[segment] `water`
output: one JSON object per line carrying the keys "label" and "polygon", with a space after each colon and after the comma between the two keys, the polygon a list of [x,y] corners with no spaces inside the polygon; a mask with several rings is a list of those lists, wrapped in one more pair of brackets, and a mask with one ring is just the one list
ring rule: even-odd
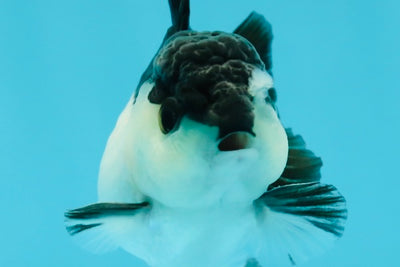
{"label": "water", "polygon": [[[1,243],[0,266],[145,266],[140,261],[121,251],[100,255],[94,255],[82,250],[71,241],[63,228],[63,211],[96,201],[96,183],[98,167],[104,146],[118,116],[136,85],[142,72],[156,51],[165,32],[170,23],[167,2],[162,0],[140,1],[3,1],[0,5],[0,158]],[[344,237],[327,254],[301,266],[398,266],[397,253],[400,235],[398,229],[399,212],[397,193],[400,184],[396,166],[399,148],[399,81],[397,71],[399,67],[399,1],[358,1],[354,0],[322,1],[219,1],[205,0],[192,2],[192,28],[200,30],[233,30],[253,9],[265,15],[272,24],[275,35],[273,46],[273,69],[278,96],[278,105],[284,124],[303,136],[311,149],[324,158],[323,181],[335,184],[348,199],[349,217]]]}

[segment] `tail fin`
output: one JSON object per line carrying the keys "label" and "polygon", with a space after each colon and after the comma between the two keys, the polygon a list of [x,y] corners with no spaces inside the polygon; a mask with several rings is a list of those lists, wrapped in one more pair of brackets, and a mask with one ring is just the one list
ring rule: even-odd
{"label": "tail fin", "polygon": [[[286,264],[290,265],[307,260],[311,255],[319,254],[331,246],[335,240],[342,236],[347,215],[345,200],[334,186],[317,183],[310,183],[294,184],[277,187],[267,192],[255,202],[259,212],[260,234],[265,236],[265,243],[263,251],[267,251],[275,255],[263,255],[257,258],[262,262],[262,265],[271,265],[278,264],[280,267],[282,263],[280,259],[285,259]],[[260,258],[265,256],[263,260]]]}
{"label": "tail fin", "polygon": [[126,229],[126,226],[130,221],[135,220],[135,215],[146,210],[149,206],[149,204],[145,202],[143,203],[134,204],[116,203],[97,203],[80,208],[68,211],[65,214],[65,218],[66,228],[69,234],[75,238],[83,247],[96,253],[100,253],[115,249],[119,246],[120,239]]}

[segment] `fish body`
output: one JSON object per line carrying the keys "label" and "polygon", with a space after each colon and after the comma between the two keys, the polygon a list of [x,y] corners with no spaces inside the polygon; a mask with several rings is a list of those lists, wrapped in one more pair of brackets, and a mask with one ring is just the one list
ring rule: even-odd
{"label": "fish body", "polygon": [[332,242],[342,235],[347,212],[344,199],[334,186],[320,184],[321,159],[308,150],[303,139],[282,125],[276,107],[276,92],[273,86],[271,52],[272,33],[270,24],[260,15],[254,12],[232,33],[218,32],[196,32],[189,28],[189,0],[170,0],[172,23],[159,50],[144,73],[135,92],[122,112],[108,141],[101,163],[98,186],[98,203],[66,212],[67,230],[90,249],[99,252],[111,250],[119,247],[142,259],[151,266],[279,266],[292,265],[326,249]]}

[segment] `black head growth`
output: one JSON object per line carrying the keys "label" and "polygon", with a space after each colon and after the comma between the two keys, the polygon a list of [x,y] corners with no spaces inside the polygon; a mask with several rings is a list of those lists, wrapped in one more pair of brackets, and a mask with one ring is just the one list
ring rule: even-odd
{"label": "black head growth", "polygon": [[191,119],[210,125],[219,127],[220,131],[219,138],[235,131],[246,131],[252,133],[254,116],[252,109],[252,97],[248,92],[248,83],[254,66],[264,70],[264,65],[254,47],[245,39],[239,35],[220,32],[204,32],[182,31],[171,36],[154,60],[152,80],[156,83],[149,95],[149,99],[152,103],[161,104],[160,113],[160,120],[164,128],[163,132],[167,133],[174,128],[179,121],[181,116],[187,115]]}
{"label": "black head growth", "polygon": [[189,0],[169,0],[172,23],[163,40],[159,50],[143,74],[137,87],[135,97],[143,83],[150,79],[156,84],[148,96],[151,103],[161,104],[159,119],[161,129],[164,133],[168,133],[178,128],[181,118],[186,115],[192,119],[209,125],[218,126],[220,131],[219,138],[234,131],[246,131],[252,133],[253,121],[253,115],[251,102],[252,98],[248,92],[248,84],[253,68],[257,67],[271,73],[272,60],[271,55],[272,29],[270,25],[263,16],[253,12],[237,27],[233,34],[220,32],[195,32],[190,30],[189,19],[190,11]]}

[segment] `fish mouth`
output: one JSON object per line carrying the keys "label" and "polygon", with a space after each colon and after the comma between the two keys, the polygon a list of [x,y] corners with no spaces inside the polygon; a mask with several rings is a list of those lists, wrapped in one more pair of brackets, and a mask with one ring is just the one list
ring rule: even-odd
{"label": "fish mouth", "polygon": [[219,141],[218,148],[219,150],[224,152],[229,151],[234,151],[238,150],[247,149],[251,147],[254,136],[247,132],[235,132],[230,134],[229,134],[224,137]]}

